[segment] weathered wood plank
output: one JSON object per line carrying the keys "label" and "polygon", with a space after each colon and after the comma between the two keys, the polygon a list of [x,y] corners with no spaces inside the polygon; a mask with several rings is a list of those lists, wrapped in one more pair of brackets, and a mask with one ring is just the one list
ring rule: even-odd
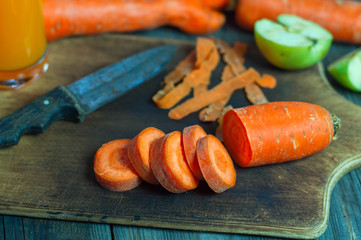
{"label": "weathered wood plank", "polygon": [[5,239],[4,224],[4,218],[1,214],[0,216],[0,239]]}
{"label": "weathered wood plank", "polygon": [[49,220],[23,217],[24,233],[27,240],[45,240],[66,239],[89,240],[111,240],[112,238],[110,225],[78,222],[65,221],[55,220]]}
{"label": "weathered wood plank", "polygon": [[4,216],[4,228],[5,238],[8,239],[17,239],[22,240],[20,239],[25,239],[24,231],[23,226],[23,217],[13,216]]}

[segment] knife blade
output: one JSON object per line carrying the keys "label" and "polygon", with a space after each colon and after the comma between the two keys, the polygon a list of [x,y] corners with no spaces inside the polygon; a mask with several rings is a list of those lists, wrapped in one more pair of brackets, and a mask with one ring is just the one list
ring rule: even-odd
{"label": "knife blade", "polygon": [[150,79],[160,72],[166,65],[175,52],[176,47],[172,45],[168,45],[145,51],[129,57],[121,61],[105,67],[78,80],[70,85],[58,87],[22,108],[0,119],[0,148],[15,145],[19,142],[21,136],[27,133],[39,133],[43,132],[53,123],[58,120],[64,120],[76,122],[80,122],[84,120],[85,116],[108,103],[119,97],[130,90]]}

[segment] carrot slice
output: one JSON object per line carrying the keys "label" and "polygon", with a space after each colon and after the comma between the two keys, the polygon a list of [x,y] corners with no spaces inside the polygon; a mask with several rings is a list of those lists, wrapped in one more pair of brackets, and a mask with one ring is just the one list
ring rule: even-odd
{"label": "carrot slice", "polygon": [[131,139],[119,139],[117,140],[111,141],[103,145],[97,150],[94,161],[94,170],[96,178],[100,185],[109,190],[114,191],[126,191],[132,189],[136,187],[142,182],[142,178],[138,175],[128,158],[128,145]]}
{"label": "carrot slice", "polygon": [[184,150],[187,162],[190,169],[194,175],[198,180],[202,180],[204,179],[198,163],[196,152],[197,141],[201,138],[207,135],[203,128],[198,125],[192,125],[194,126],[189,126],[183,129],[183,142]]}
{"label": "carrot slice", "polygon": [[320,151],[328,146],[334,138],[334,128],[333,124],[338,125],[337,117],[332,117],[327,110],[320,106],[313,104],[302,102],[273,102],[257,105],[253,105],[228,111],[225,115],[223,121],[223,134],[224,144],[235,162],[242,167],[246,167],[277,163],[299,159],[313,154]]}
{"label": "carrot slice", "polygon": [[175,193],[181,193],[190,190],[194,189],[198,186],[199,182],[194,176],[189,168],[185,158],[182,140],[182,133],[178,131],[174,131],[156,140],[151,144],[150,153],[150,163],[153,173],[161,185],[170,192]]}
{"label": "carrot slice", "polygon": [[217,138],[212,135],[208,135],[198,140],[197,147],[197,155],[199,163],[200,168],[205,179],[207,183],[212,190],[217,193],[221,193],[234,186],[236,181],[236,172],[231,158],[226,149],[223,145]]}
{"label": "carrot slice", "polygon": [[130,161],[135,169],[142,179],[149,183],[154,184],[159,184],[158,180],[154,176],[150,167],[149,160],[149,151],[151,143],[157,139],[165,135],[163,131],[153,127],[148,127],[142,131],[130,141],[128,148],[128,156]]}

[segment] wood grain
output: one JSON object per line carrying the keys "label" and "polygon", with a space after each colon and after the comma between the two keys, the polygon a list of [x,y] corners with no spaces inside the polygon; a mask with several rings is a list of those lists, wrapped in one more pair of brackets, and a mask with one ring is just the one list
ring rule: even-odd
{"label": "wood grain", "polygon": [[[61,84],[67,84],[106,65],[143,50],[156,46],[170,43],[178,45],[178,53],[163,73],[149,82],[135,89],[119,99],[86,117],[84,123],[59,122],[53,125],[43,134],[24,136],[17,146],[0,150],[0,182],[0,213],[7,214],[59,219],[194,230],[268,235],[273,236],[313,238],[323,233],[327,225],[331,192],[334,185],[345,173],[361,165],[359,144],[361,137],[354,129],[360,128],[361,111],[359,107],[344,100],[322,79],[320,72],[321,66],[298,72],[284,72],[270,66],[260,55],[255,46],[250,45],[246,65],[254,67],[262,72],[274,74],[279,79],[279,86],[274,90],[264,90],[269,101],[290,100],[307,101],[322,105],[339,116],[344,121],[339,139],[319,154],[294,162],[248,169],[237,168],[237,183],[234,188],[222,194],[215,195],[204,183],[197,189],[184,194],[170,194],[159,186],[151,186],[145,183],[131,191],[123,193],[113,193],[101,188],[95,180],[92,169],[93,156],[97,148],[105,142],[118,138],[130,138],[146,127],[154,126],[168,132],[198,123],[196,113],[180,121],[172,121],[167,118],[167,111],[156,108],[149,99],[159,89],[162,78],[193,47],[192,43],[169,40],[158,40],[116,35],[104,35],[93,37],[64,39],[50,45],[50,67],[48,72],[40,79],[28,87],[15,92],[7,92],[0,96],[0,101],[6,103],[1,106],[0,117],[4,116]],[[242,91],[238,91],[230,100],[233,105],[238,107],[249,105]],[[208,124],[203,126],[208,133],[214,133],[216,124]],[[218,81],[219,68],[212,80],[213,84]]]}

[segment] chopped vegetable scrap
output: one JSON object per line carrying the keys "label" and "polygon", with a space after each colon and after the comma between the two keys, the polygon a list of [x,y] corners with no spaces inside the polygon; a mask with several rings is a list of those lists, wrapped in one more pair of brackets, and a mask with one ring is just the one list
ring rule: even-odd
{"label": "chopped vegetable scrap", "polygon": [[[233,108],[227,105],[234,91],[245,88],[248,100],[253,104],[258,104],[268,102],[260,87],[269,88],[275,88],[277,84],[276,78],[269,74],[261,74],[253,68],[246,68],[244,64],[247,44],[239,42],[235,42],[233,47],[224,41],[217,39],[198,38],[195,51],[193,51],[183,60],[178,65],[175,69],[166,76],[163,82],[164,87],[153,96],[153,100],[159,108],[170,109],[168,116],[172,119],[179,120],[192,113],[199,111],[199,119],[203,122],[214,122],[221,118],[225,108]],[[226,65],[224,68],[218,84],[212,88],[208,89],[212,72],[216,68],[220,61],[220,54]],[[193,96],[178,104],[182,100],[189,95],[193,88]]]}
{"label": "chopped vegetable scrap", "polygon": [[226,113],[223,120],[223,137],[224,143],[232,158],[240,167],[248,167],[277,163],[294,160],[306,157],[318,152],[327,147],[331,142],[337,138],[337,132],[341,123],[339,119],[321,106],[309,103],[301,102],[273,102],[257,105],[253,105],[231,110]]}
{"label": "chopped vegetable scrap", "polygon": [[[193,88],[195,92],[195,95],[205,91],[210,82],[211,71],[218,65],[219,59],[219,55],[216,46],[212,40],[204,38],[198,38],[195,55],[192,51],[176,68],[176,69],[167,75],[164,82],[165,86],[153,96],[153,100],[159,108],[168,109],[172,107],[189,94]],[[179,83],[181,77],[185,78]],[[181,71],[179,69],[187,69]],[[178,77],[172,77],[176,75]]]}
{"label": "chopped vegetable scrap", "polygon": [[[94,161],[94,171],[97,179],[101,186],[109,190],[116,191],[126,191],[135,188],[141,183],[142,179],[151,184],[159,184],[171,193],[181,193],[197,188],[200,180],[205,180],[211,189],[216,193],[220,193],[234,186],[236,174],[233,164],[223,144],[218,141],[216,137],[209,135],[198,124],[193,126],[185,127],[182,132],[176,131],[166,134],[154,127],[149,127],[143,130],[132,139],[121,139],[112,141],[100,147],[96,154]],[[199,144],[199,141],[205,137],[204,143]]]}

